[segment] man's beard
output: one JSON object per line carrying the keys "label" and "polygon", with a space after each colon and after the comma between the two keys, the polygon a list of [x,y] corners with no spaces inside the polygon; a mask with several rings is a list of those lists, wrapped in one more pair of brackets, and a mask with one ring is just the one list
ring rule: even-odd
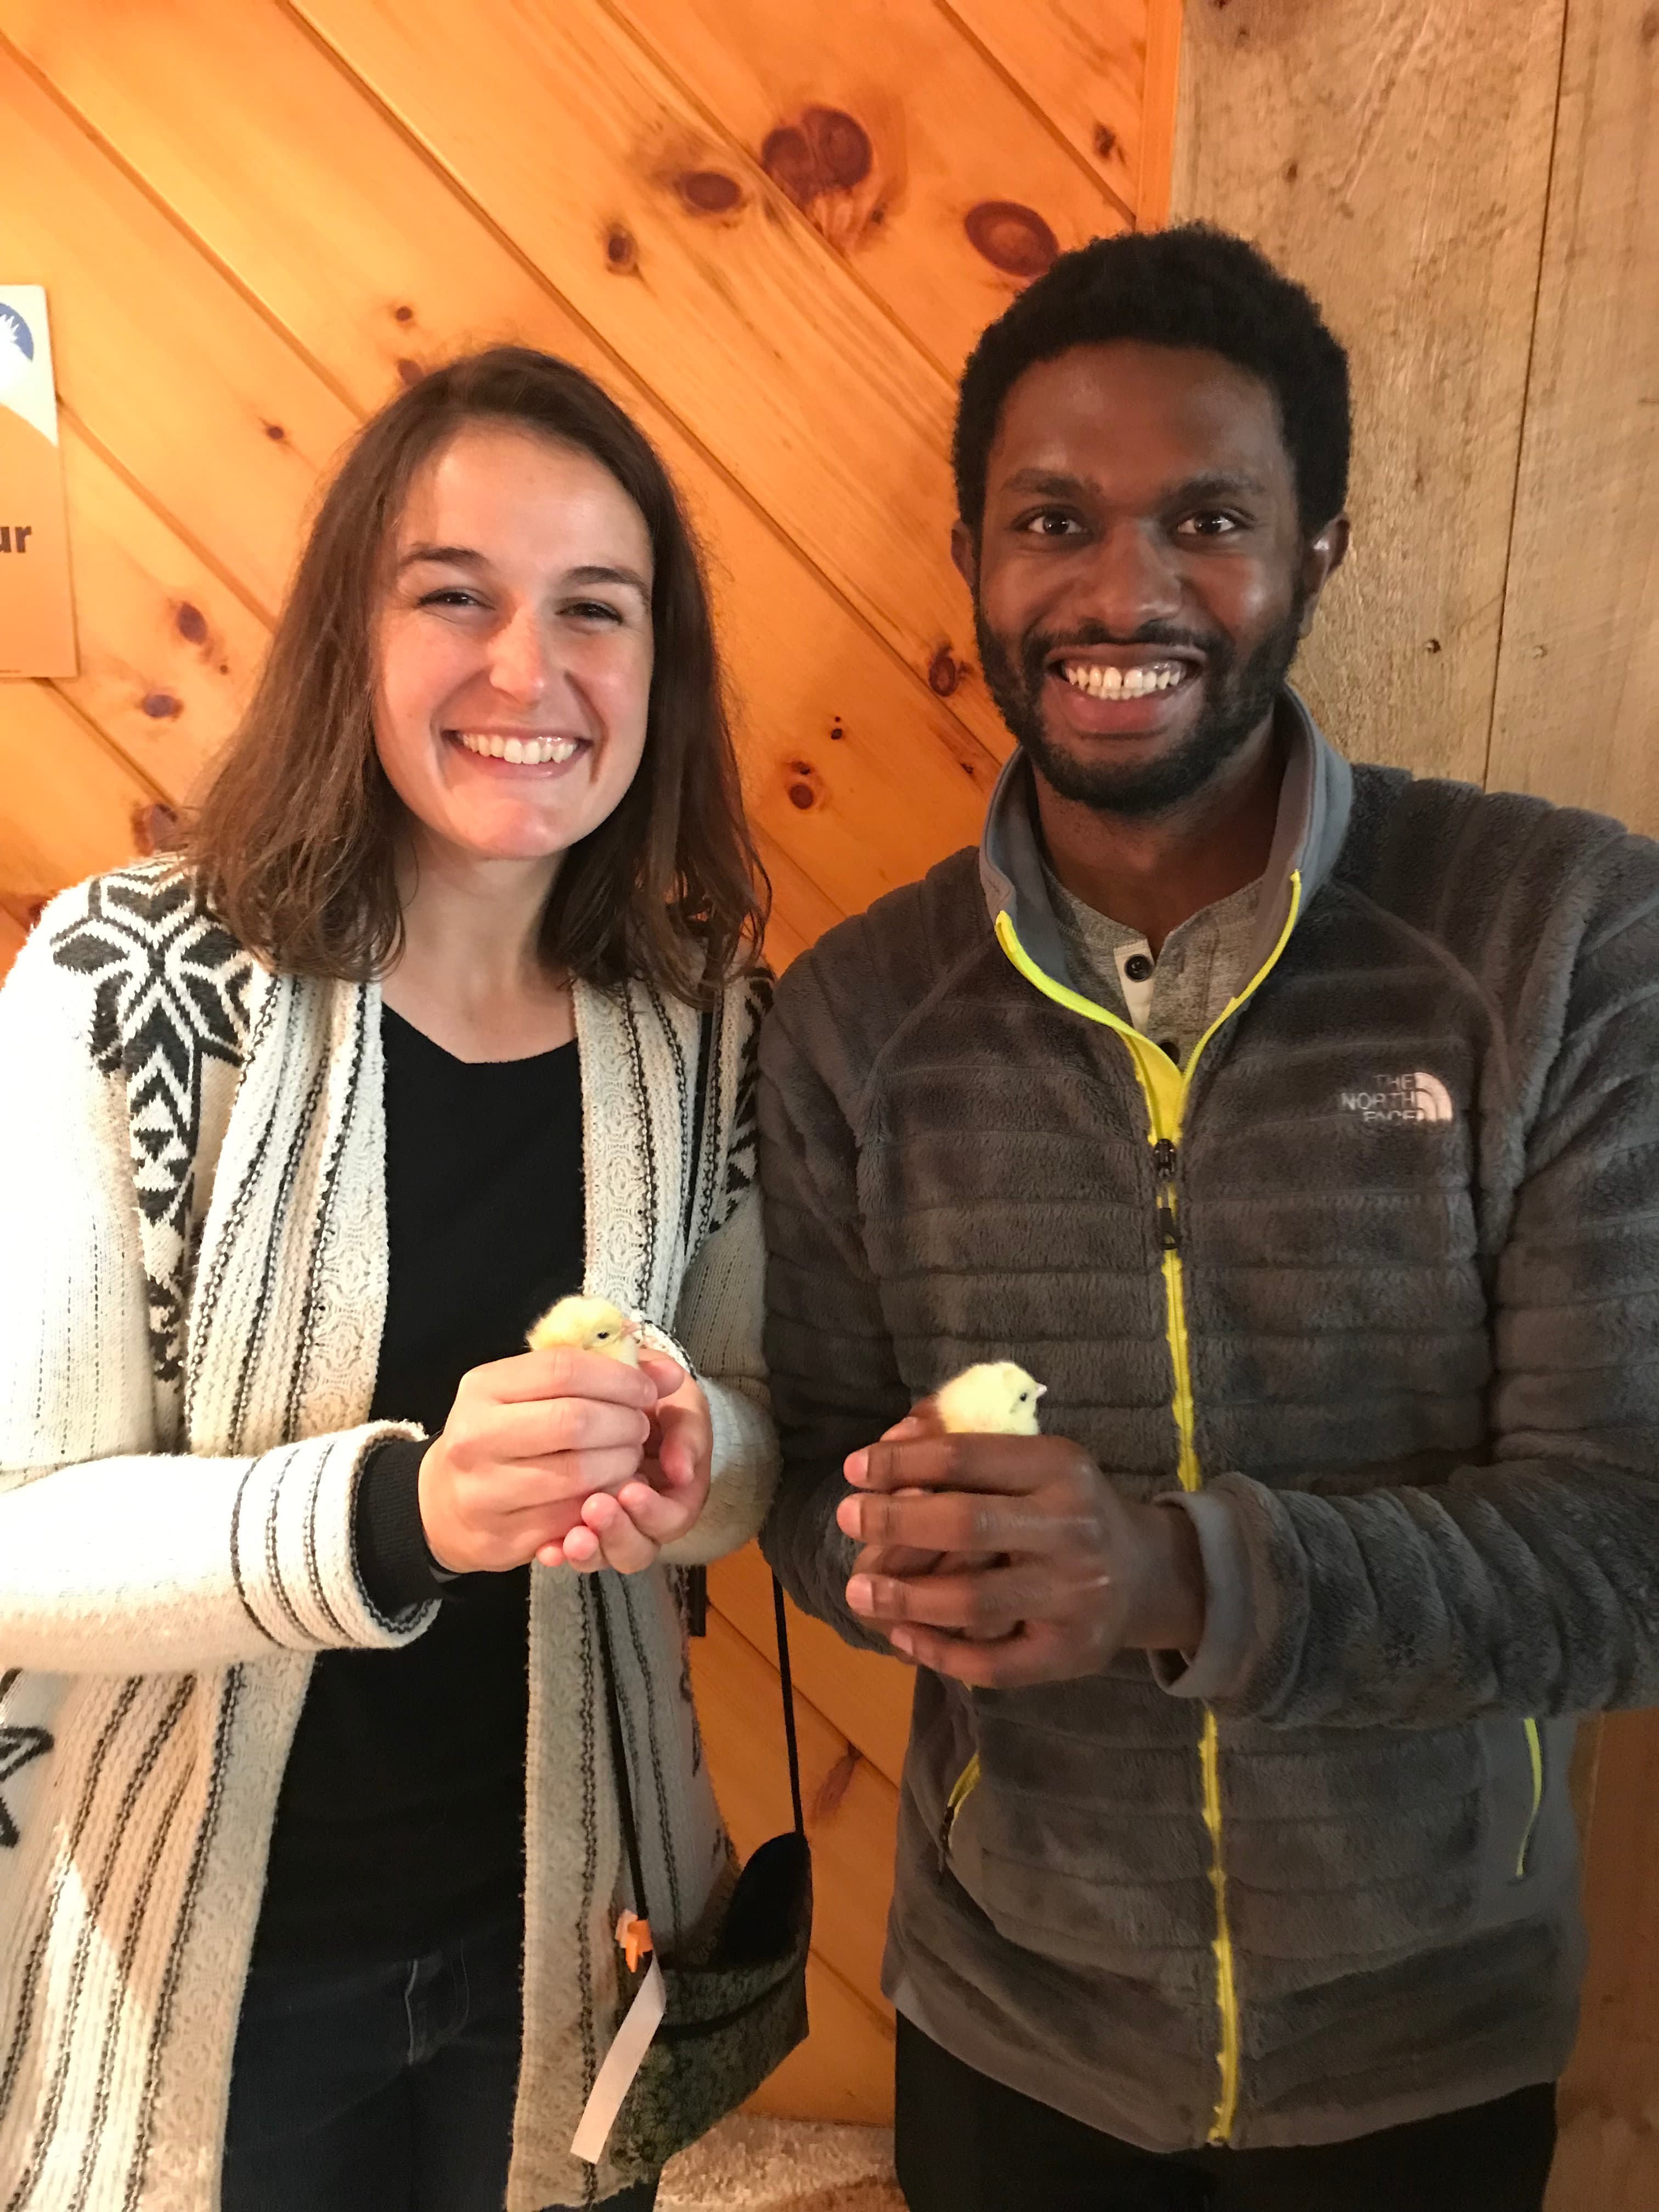
{"label": "man's beard", "polygon": [[[1286,617],[1242,662],[1224,633],[1188,630],[1170,623],[1147,623],[1131,638],[1116,638],[1098,625],[1088,624],[1065,636],[1034,632],[1023,640],[1018,663],[988,628],[976,599],[975,633],[986,684],[1006,722],[1045,781],[1062,797],[1099,811],[1132,816],[1154,816],[1176,807],[1201,788],[1267,719],[1297,653],[1305,600],[1299,587]],[[1050,739],[1042,715],[1042,691],[1050,659],[1063,647],[1095,648],[1115,647],[1198,650],[1205,654],[1205,703],[1189,734],[1176,749],[1152,761],[1129,766],[1111,757],[1115,742],[1108,737],[1097,741],[1098,756],[1080,759]]]}

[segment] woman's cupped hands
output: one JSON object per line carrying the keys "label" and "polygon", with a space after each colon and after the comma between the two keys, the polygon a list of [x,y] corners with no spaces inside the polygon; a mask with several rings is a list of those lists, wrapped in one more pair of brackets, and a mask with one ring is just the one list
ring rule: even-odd
{"label": "woman's cupped hands", "polygon": [[474,1369],[463,1377],[444,1430],[422,1457],[418,1498],[428,1546],[439,1565],[450,1572],[504,1571],[532,1561],[588,1571],[602,1567],[635,1573],[654,1564],[663,1548],[689,1531],[702,1510],[709,1489],[712,1432],[708,1401],[697,1383],[672,1358],[642,1350],[637,1368],[591,1352],[562,1346],[521,1354]]}

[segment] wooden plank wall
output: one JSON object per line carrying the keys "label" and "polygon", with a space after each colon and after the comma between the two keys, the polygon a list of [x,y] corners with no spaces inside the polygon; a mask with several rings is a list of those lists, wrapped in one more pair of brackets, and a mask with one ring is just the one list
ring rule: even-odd
{"label": "wooden plank wall", "polygon": [[[1183,40],[1171,204],[1248,232],[1314,290],[1354,354],[1358,420],[1353,558],[1328,597],[1302,677],[1330,731],[1350,752],[1604,810],[1659,836],[1659,753],[1651,737],[1659,676],[1659,9],[1646,0],[1188,0]],[[1576,1782],[1589,1841],[1585,1894],[1592,1958],[1579,2047],[1565,2085],[1551,2212],[1650,2212],[1659,2201],[1659,1714],[1618,1715],[1584,1735]]]}
{"label": "wooden plank wall", "polygon": [[[848,0],[829,11],[772,0],[568,0],[539,8],[411,0],[0,0],[0,117],[7,162],[0,276],[47,286],[59,383],[82,673],[70,683],[0,685],[0,971],[46,894],[159,842],[231,724],[259,657],[319,475],[354,426],[426,364],[505,337],[559,350],[599,375],[659,442],[708,545],[739,713],[746,788],[779,894],[770,951],[780,964],[833,921],[973,837],[1006,740],[973,664],[969,612],[946,559],[954,379],[975,333],[1057,250],[1165,212],[1180,0]],[[820,1883],[811,2039],[768,2091],[775,2109],[878,2118],[890,2102],[890,2023],[877,1985],[908,1698],[908,1674],[797,1620],[803,1740]],[[716,1571],[713,1631],[696,1656],[710,1753],[744,1850],[787,1820],[766,1578],[753,1553]]]}

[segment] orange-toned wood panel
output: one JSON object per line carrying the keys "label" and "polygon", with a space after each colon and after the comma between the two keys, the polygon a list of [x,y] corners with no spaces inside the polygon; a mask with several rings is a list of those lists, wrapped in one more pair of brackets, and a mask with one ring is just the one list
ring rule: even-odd
{"label": "orange-toned wood panel", "polygon": [[[987,57],[934,9],[895,9],[883,0],[845,0],[832,14],[781,9],[775,0],[616,0],[617,7],[714,120],[803,213],[934,363],[954,374],[981,329],[1056,252],[1127,226],[1127,211]],[[707,172],[695,187],[719,198],[737,183]]]}
{"label": "orange-toned wood panel", "polygon": [[[191,228],[233,278],[286,330],[359,415],[395,390],[400,369],[506,333],[550,347],[603,377],[659,444],[690,497],[712,552],[724,636],[737,682],[749,798],[760,823],[823,896],[811,904],[811,933],[973,836],[994,762],[949,711],[955,665],[916,679],[801,558],[758,505],[708,459],[583,325],[453,195],[303,32],[273,9],[179,0],[158,15],[110,20],[102,0],[6,1],[0,22],[80,115]],[[162,496],[185,504],[190,488],[153,469]],[[105,600],[83,594],[82,623],[102,623]],[[300,115],[313,118],[313,136],[288,141]],[[301,251],[285,223],[298,208]]]}

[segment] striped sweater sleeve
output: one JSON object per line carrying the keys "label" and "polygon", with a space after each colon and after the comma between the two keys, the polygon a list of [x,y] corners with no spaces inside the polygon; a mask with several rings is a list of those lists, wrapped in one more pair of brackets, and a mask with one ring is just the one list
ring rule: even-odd
{"label": "striped sweater sleeve", "polygon": [[757,1534],[770,1505],[777,1474],[777,1448],[763,1352],[765,1256],[756,1173],[756,1097],[759,1028],[770,997],[769,979],[757,975],[729,986],[722,1031],[729,1061],[718,1073],[723,1127],[711,1154],[715,1175],[708,1190],[708,1226],[692,1250],[681,1283],[675,1319],[678,1343],[668,1346],[703,1388],[714,1428],[710,1498],[693,1529],[661,1555],[667,1565],[699,1565],[737,1549]]}
{"label": "striped sweater sleeve", "polygon": [[0,998],[0,1668],[116,1674],[194,1670],[295,1650],[398,1644],[427,1625],[428,1611],[386,1619],[362,1589],[354,1562],[350,1528],[356,1484],[370,1449],[398,1428],[380,1423],[241,1458],[205,1458],[160,1449],[175,1415],[174,1385],[157,1380],[151,1356],[149,1289],[144,1272],[123,1084],[97,1068],[88,1050],[85,984],[52,964],[43,926],[22,951]]}

